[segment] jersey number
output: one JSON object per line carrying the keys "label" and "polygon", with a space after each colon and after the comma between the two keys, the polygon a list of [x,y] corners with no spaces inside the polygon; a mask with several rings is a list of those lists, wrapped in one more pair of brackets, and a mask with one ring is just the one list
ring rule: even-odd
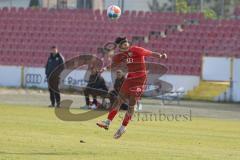
{"label": "jersey number", "polygon": [[133,63],[133,58],[127,58],[127,63]]}

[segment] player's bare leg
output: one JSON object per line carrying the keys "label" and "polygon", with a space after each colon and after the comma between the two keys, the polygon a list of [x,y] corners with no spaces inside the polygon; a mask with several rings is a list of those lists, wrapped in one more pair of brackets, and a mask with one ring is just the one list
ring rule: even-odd
{"label": "player's bare leg", "polygon": [[129,106],[128,110],[125,115],[124,120],[123,118],[122,124],[115,134],[114,133],[114,138],[117,139],[121,137],[125,132],[126,131],[126,127],[131,119],[134,113],[134,107],[136,103],[136,98],[134,96],[130,96],[129,101]]}
{"label": "player's bare leg", "polygon": [[115,101],[114,100],[113,106],[112,106],[110,111],[109,112],[107,120],[102,121],[97,123],[97,124],[100,128],[104,128],[104,129],[108,130],[109,126],[114,118],[118,112],[120,108],[120,107],[124,101],[123,100],[122,98],[123,96],[124,95],[120,96],[120,93],[119,95]]}

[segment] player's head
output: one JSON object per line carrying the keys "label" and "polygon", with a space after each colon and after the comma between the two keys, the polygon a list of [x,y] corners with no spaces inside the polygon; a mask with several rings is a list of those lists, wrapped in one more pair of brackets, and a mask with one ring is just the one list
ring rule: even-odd
{"label": "player's head", "polygon": [[50,51],[54,54],[58,53],[58,49],[57,46],[52,46],[51,49],[53,51]]}
{"label": "player's head", "polygon": [[119,37],[117,38],[116,38],[115,42],[118,46],[120,51],[127,51],[130,47],[130,45],[126,37]]}
{"label": "player's head", "polygon": [[121,79],[124,75],[123,76],[123,71],[121,70],[117,70],[116,73],[117,79]]}
{"label": "player's head", "polygon": [[96,75],[98,73],[98,69],[96,67],[92,67],[91,69],[91,73],[92,75]]}

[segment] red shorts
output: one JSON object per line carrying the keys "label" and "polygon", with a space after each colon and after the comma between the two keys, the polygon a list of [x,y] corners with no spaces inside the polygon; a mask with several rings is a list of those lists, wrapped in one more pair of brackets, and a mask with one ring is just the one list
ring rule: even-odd
{"label": "red shorts", "polygon": [[137,73],[139,74],[134,74],[134,75],[132,74],[127,76],[127,77],[124,81],[121,87],[120,92],[124,93],[126,95],[133,96],[137,98],[139,98],[143,93],[145,88],[145,84],[147,80],[147,78],[146,74],[141,74]]}

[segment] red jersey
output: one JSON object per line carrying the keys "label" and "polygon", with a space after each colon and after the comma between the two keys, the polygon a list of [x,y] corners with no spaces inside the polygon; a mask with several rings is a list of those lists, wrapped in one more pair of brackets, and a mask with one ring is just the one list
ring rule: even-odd
{"label": "red jersey", "polygon": [[150,51],[146,49],[136,46],[131,46],[128,51],[121,53],[118,54],[113,57],[113,62],[117,64],[122,63],[126,63],[128,70],[128,77],[134,77],[144,75],[146,75],[146,70],[145,61],[144,57],[152,54],[152,51]]}

